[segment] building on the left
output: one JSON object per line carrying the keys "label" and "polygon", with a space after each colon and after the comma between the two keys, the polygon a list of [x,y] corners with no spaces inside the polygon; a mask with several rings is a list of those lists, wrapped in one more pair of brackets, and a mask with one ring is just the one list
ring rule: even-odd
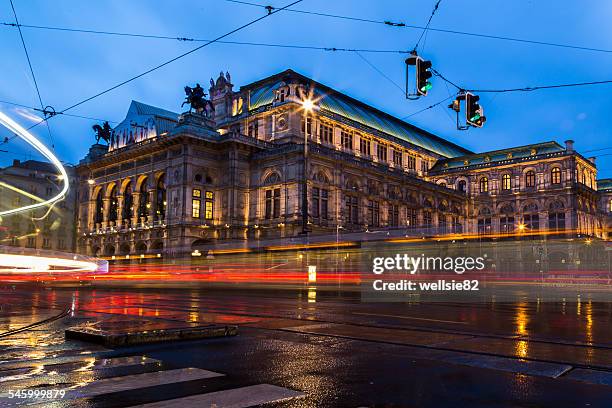
{"label": "building on the left", "polygon": [[[76,194],[75,188],[70,187],[67,196],[50,207],[46,206],[33,210],[6,216],[0,221],[0,245],[5,245],[28,248],[74,252],[75,244],[74,218]],[[64,184],[53,164],[34,160],[21,161],[15,159],[11,165],[0,169],[0,211],[23,206],[46,200],[58,194]],[[71,186],[75,186],[75,174],[74,167],[65,165]]]}

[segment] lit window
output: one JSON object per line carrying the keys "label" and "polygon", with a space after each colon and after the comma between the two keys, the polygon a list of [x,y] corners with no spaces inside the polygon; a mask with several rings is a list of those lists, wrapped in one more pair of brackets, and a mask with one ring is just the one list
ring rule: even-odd
{"label": "lit window", "polygon": [[199,218],[200,216],[200,207],[201,201],[198,199],[192,199],[192,217],[195,218]]}
{"label": "lit window", "polygon": [[205,219],[210,220],[214,219],[213,218],[213,211],[214,195],[212,191],[206,191],[205,194]]}
{"label": "lit window", "polygon": [[481,178],[479,183],[480,191],[481,193],[485,193],[488,192],[488,178],[486,177],[482,177],[484,178]]}
{"label": "lit window", "polygon": [[511,188],[511,176],[508,174],[504,174],[502,177],[502,190],[510,190]]}
{"label": "lit window", "polygon": [[193,189],[192,194],[192,217],[195,218],[200,218],[200,214],[201,202],[200,198],[201,196],[201,190],[199,189]]}
{"label": "lit window", "polygon": [[[554,184],[560,184],[561,182],[561,173],[560,168],[556,167],[551,170],[551,183]],[[583,178],[583,184],[584,182],[584,176]]]}

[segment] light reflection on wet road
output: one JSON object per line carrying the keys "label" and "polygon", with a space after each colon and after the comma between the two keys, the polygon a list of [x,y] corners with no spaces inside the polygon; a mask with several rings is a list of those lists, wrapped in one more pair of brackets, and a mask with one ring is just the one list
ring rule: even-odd
{"label": "light reflection on wet road", "polygon": [[[390,406],[456,406],[457,401],[469,402],[469,406],[519,406],[523,405],[548,406],[606,405],[612,388],[612,305],[577,298],[563,302],[529,302],[519,295],[515,302],[449,303],[362,303],[358,293],[311,285],[291,289],[185,288],[99,287],[57,288],[17,285],[0,287],[0,391],[10,387],[79,389],[85,397],[63,406],[126,406],[200,393],[205,383],[206,392],[266,383],[305,393],[305,397],[272,404],[276,406],[364,406],[386,403]],[[181,343],[177,346],[152,345],[114,351],[98,346],[64,339],[63,328],[87,322],[114,327],[164,328],[213,323],[239,325],[239,336],[235,338]],[[123,391],[98,397],[84,392],[94,383],[119,376],[145,381],[137,375],[193,367],[225,374],[221,377],[193,379],[180,386],[172,385],[173,378],[155,379],[161,383],[153,390],[129,396]],[[68,305],[71,309],[71,317],[4,338],[2,334],[61,312]]]}

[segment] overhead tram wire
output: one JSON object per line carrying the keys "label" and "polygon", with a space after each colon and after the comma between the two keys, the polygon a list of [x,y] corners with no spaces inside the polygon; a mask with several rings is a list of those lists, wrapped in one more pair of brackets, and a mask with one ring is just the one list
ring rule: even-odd
{"label": "overhead tram wire", "polygon": [[355,52],[356,56],[357,55],[372,68],[396,87],[401,91],[402,95],[405,93],[404,89],[392,79],[388,76],[382,71],[358,52]]}
{"label": "overhead tram wire", "polygon": [[427,31],[434,16],[439,7],[441,0],[437,0],[437,1],[428,20],[426,25],[420,35],[414,47],[413,51],[416,52],[417,49],[423,37]]}
{"label": "overhead tram wire", "polygon": [[612,80],[604,80],[600,81],[596,81],[575,83],[560,84],[529,87],[518,88],[502,89],[467,89],[471,92],[486,93],[497,93],[520,92],[530,92],[538,90],[546,89],[550,89],[570,87],[589,86],[593,85],[610,84],[612,83]]}
{"label": "overhead tram wire", "polygon": [[228,36],[246,28],[258,22],[301,2],[303,0],[296,0],[283,7],[275,9],[266,14],[248,22],[218,37],[190,50],[170,59],[124,81],[73,104],[51,116],[45,118],[27,129],[29,130],[44,122],[46,122],[51,118],[56,116],[92,100],[144,76],[176,61],[195,52]]}
{"label": "overhead tram wire", "polygon": [[[188,42],[207,42],[211,39],[194,38],[175,36],[166,36],[150,34],[130,33],[123,32],[103,31],[50,26],[43,26],[0,22],[0,24],[9,27],[20,27],[24,28],[67,32],[74,33],[114,36],[130,37],[146,39],[155,39]],[[217,41],[218,44],[240,45],[262,47],[310,50],[334,52],[352,52],[375,53],[386,53],[409,54],[409,50],[372,49],[364,48],[351,48],[327,46],[321,46],[290,44],[268,43],[241,41]]]}
{"label": "overhead tram wire", "polygon": [[455,95],[451,95],[444,98],[444,99],[429,106],[413,113],[402,117],[400,119],[404,120],[411,117],[433,108],[449,100],[450,99],[455,97]]}
{"label": "overhead tram wire", "polygon": [[[78,118],[97,121],[102,122],[106,121],[110,123],[119,123],[118,121],[114,121],[106,119],[92,117],[67,113],[62,113],[58,112],[55,114],[61,114],[65,116]],[[37,108],[32,106],[26,105],[4,100],[0,100],[0,104],[6,104],[24,108],[33,110],[41,113],[48,112],[44,109]]]}
{"label": "overhead tram wire", "polygon": [[[454,30],[428,27],[428,31],[450,34],[484,38],[488,39],[514,42],[538,45],[587,51],[607,53],[612,53],[612,49],[606,49],[573,45],[517,38],[498,35],[492,35]],[[427,27],[414,25],[409,25],[402,22],[396,22],[384,20],[377,20],[348,16],[294,9],[286,9],[286,11],[291,12],[353,21],[367,23],[385,25],[393,27],[424,30]],[[263,8],[272,7],[246,1],[230,0],[223,0],[227,2],[241,4]]]}
{"label": "overhead tram wire", "polygon": [[[40,105],[42,111],[45,112],[45,106],[43,102],[31,61],[29,55],[27,48],[19,22],[17,14],[12,0],[9,0],[18,30],[21,41],[32,77]],[[54,147],[54,140],[48,122],[46,122],[46,126],[53,149]]]}

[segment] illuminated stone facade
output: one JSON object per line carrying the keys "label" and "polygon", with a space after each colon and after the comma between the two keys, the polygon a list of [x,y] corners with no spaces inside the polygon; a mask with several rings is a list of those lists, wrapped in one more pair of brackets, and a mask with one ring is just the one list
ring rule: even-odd
{"label": "illuminated stone facade", "polygon": [[[307,170],[308,232],[309,237],[343,234],[383,233],[392,236],[479,232],[478,215],[484,207],[491,211],[490,227],[480,230],[490,234],[522,228],[525,205],[538,214],[538,230],[547,230],[551,205],[565,216],[561,231],[602,235],[602,226],[596,215],[596,167],[569,147],[565,149],[554,142],[503,151],[504,160],[499,160],[499,152],[476,154],[420,129],[290,70],[234,90],[229,74],[220,74],[209,90],[214,112],[180,115],[133,101],[125,120],[116,127],[110,146],[95,145],[78,167],[80,203],[77,216],[78,252],[110,256],[187,253],[209,244],[238,243],[245,245],[262,240],[303,236],[304,138],[308,140]],[[499,217],[506,203],[513,205],[514,227],[500,227]],[[487,193],[479,194],[477,187],[485,174],[489,181]],[[511,174],[510,191],[500,190],[505,173]],[[534,187],[521,187],[530,171],[534,171]],[[551,182],[551,170],[560,168],[560,183]],[[458,188],[460,179],[466,182],[465,192]]]}

